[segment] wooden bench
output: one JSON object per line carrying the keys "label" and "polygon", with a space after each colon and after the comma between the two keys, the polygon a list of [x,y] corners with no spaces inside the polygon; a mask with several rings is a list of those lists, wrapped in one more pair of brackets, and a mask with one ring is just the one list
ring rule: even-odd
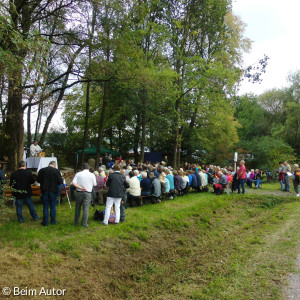
{"label": "wooden bench", "polygon": [[[31,187],[32,191],[32,197],[41,197],[42,195],[40,188],[40,186],[36,186],[32,185]],[[5,197],[8,199],[13,201],[13,207],[15,207],[15,199],[12,195],[12,190],[10,189],[5,189],[4,192]],[[66,195],[65,187],[64,189],[63,187],[61,195]],[[69,195],[69,186],[66,186],[66,188]]]}

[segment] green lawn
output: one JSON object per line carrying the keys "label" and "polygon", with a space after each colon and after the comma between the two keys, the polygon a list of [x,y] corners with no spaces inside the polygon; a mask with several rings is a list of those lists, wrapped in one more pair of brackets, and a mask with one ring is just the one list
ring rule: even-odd
{"label": "green lawn", "polygon": [[[1,217],[0,230],[0,260],[1,266],[0,281],[3,286],[15,286],[35,288],[43,287],[67,289],[66,299],[244,299],[279,299],[288,273],[292,271],[300,236],[300,201],[291,195],[263,195],[267,191],[279,190],[277,184],[264,184],[262,191],[250,192],[246,195],[215,196],[211,193],[191,194],[161,203],[126,210],[126,222],[117,226],[112,225],[104,227],[92,220],[94,208],[90,209],[89,229],[73,226],[74,218],[74,202],[72,211],[66,202],[57,209],[58,225],[45,227],[31,220],[26,207],[24,208],[25,224],[17,223],[14,210],[0,208]],[[36,204],[38,214],[42,216],[42,205]]]}

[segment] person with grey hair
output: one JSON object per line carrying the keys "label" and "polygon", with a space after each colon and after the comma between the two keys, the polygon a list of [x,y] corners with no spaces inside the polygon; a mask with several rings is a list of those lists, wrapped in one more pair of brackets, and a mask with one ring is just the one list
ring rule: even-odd
{"label": "person with grey hair", "polygon": [[133,176],[130,178],[129,183],[129,189],[127,190],[127,194],[128,202],[131,207],[136,203],[136,205],[141,205],[140,201],[141,191],[140,182],[137,177],[139,175],[139,171],[138,170],[134,170],[133,172]]}
{"label": "person with grey hair", "polygon": [[84,227],[88,227],[87,223],[89,214],[89,207],[91,203],[93,187],[97,185],[96,178],[94,174],[89,171],[90,167],[88,163],[83,163],[82,167],[82,171],[78,172],[75,176],[71,184],[76,187],[76,196],[75,219],[75,223],[76,227],[79,223],[79,220],[81,212],[81,208],[83,205],[83,209],[82,226]]}
{"label": "person with grey hair", "polygon": [[150,172],[149,175],[149,179],[151,180],[152,186],[152,194],[154,198],[154,203],[159,203],[161,202],[160,198],[161,194],[161,186],[160,181],[154,174],[154,172]]}
{"label": "person with grey hair", "polygon": [[241,193],[240,188],[241,185],[242,187],[242,194],[245,194],[245,189],[246,175],[246,171],[245,162],[246,161],[242,160],[240,162],[240,167],[238,171],[237,170],[238,187],[238,194],[240,194]]}
{"label": "person with grey hair", "polygon": [[49,220],[49,205],[50,207],[50,216],[51,224],[53,225],[57,223],[56,218],[56,203],[58,192],[58,186],[64,183],[60,171],[56,167],[56,161],[51,161],[47,167],[43,168],[39,171],[37,180],[40,184],[42,194],[43,206],[43,220],[42,225],[47,227]]}
{"label": "person with grey hair", "polygon": [[218,182],[213,185],[214,191],[214,192],[216,195],[220,195],[222,193],[226,186],[228,182],[226,175],[222,174],[224,173],[220,171],[218,171]]}
{"label": "person with grey hair", "polygon": [[293,181],[294,188],[296,195],[296,197],[299,197],[300,196],[299,191],[300,173],[299,165],[298,164],[294,164],[294,168]]}
{"label": "person with grey hair", "polygon": [[140,183],[141,191],[141,195],[143,196],[147,196],[151,195],[151,182],[147,175],[147,172],[142,172],[142,181]]}
{"label": "person with grey hair", "polygon": [[284,175],[284,182],[285,186],[284,191],[286,192],[290,192],[290,180],[289,178],[291,174],[290,175],[291,171],[291,168],[288,162],[286,160],[284,163],[283,173]]}

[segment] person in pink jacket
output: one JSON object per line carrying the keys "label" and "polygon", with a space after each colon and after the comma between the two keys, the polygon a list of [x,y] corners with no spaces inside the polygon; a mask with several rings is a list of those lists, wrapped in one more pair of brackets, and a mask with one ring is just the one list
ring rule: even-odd
{"label": "person in pink jacket", "polygon": [[245,194],[245,190],[246,174],[246,169],[244,160],[241,160],[240,163],[240,167],[237,174],[238,184],[238,194],[240,194],[241,193],[240,188],[241,185],[242,187],[242,193]]}

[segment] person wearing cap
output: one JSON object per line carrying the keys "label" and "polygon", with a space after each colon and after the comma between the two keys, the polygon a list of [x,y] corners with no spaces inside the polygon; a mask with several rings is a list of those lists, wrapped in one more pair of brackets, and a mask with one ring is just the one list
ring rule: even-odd
{"label": "person wearing cap", "polygon": [[83,207],[83,211],[82,224],[83,227],[88,227],[87,223],[89,214],[89,207],[91,203],[93,187],[97,185],[96,178],[94,174],[89,171],[90,167],[88,163],[83,163],[82,167],[82,171],[78,172],[75,176],[71,184],[76,187],[76,196],[75,219],[75,225],[78,226],[81,212],[81,207]]}

